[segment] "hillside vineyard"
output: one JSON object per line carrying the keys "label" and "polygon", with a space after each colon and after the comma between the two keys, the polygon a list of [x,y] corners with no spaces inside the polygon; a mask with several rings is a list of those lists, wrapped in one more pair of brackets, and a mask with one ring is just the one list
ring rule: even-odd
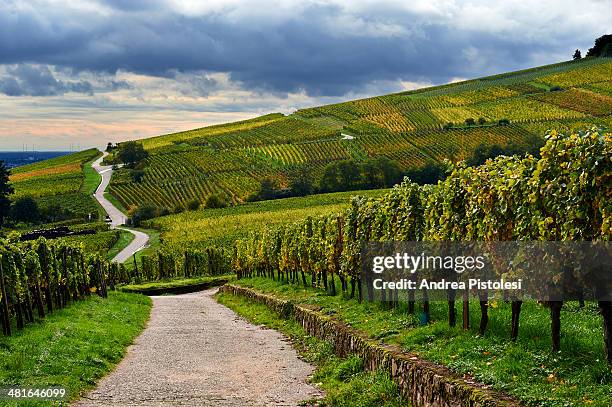
{"label": "hillside vineyard", "polygon": [[[440,86],[301,110],[290,115],[272,114],[244,121],[181,132],[142,140],[143,146],[150,153],[144,164],[144,177],[135,182],[128,169],[118,170],[111,181],[110,192],[126,207],[151,202],[158,206],[172,209],[194,199],[204,202],[214,192],[224,192],[235,202],[241,202],[258,189],[261,179],[266,177],[278,180],[280,186],[287,186],[289,174],[306,167],[316,177],[330,161],[345,159],[363,160],[369,157],[385,156],[398,162],[404,170],[420,168],[429,163],[440,163],[446,158],[460,159],[470,157],[474,149],[481,144],[524,145],[529,138],[540,137],[550,128],[573,132],[593,125],[612,125],[612,61],[608,58],[590,58]],[[466,125],[466,119],[473,119],[474,125]]]}

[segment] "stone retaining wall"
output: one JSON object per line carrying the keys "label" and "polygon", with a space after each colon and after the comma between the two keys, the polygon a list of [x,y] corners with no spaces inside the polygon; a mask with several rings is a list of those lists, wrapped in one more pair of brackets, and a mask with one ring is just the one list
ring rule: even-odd
{"label": "stone retaining wall", "polygon": [[293,317],[305,329],[308,334],[329,342],[334,346],[335,353],[340,356],[355,354],[362,358],[367,369],[372,370],[381,369],[388,372],[397,384],[404,399],[409,400],[414,406],[451,407],[457,406],[484,407],[496,406],[517,407],[522,405],[506,395],[490,390],[485,386],[467,378],[457,376],[444,367],[402,351],[397,347],[383,344],[370,338],[338,320],[309,309],[272,296],[259,293],[251,289],[229,284],[221,287],[220,291],[249,298],[255,302],[264,304],[284,317]]}

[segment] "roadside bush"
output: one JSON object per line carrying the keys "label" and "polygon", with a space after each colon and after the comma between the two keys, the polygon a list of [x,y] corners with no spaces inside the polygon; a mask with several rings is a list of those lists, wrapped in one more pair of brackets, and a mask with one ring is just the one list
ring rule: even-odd
{"label": "roadside bush", "polygon": [[185,207],[181,204],[180,203],[174,206],[173,213],[177,214],[181,213],[185,211]]}
{"label": "roadside bush", "polygon": [[132,226],[139,226],[143,221],[154,218],[154,217],[161,216],[162,210],[152,203],[148,202],[140,205],[141,206],[131,208],[128,212],[129,221]]}
{"label": "roadside bush", "polygon": [[226,194],[218,193],[212,193],[207,199],[205,203],[205,208],[213,209],[216,208],[224,208],[228,206],[229,206],[229,199]]}
{"label": "roadside bush", "polygon": [[198,210],[201,204],[199,200],[197,199],[191,199],[193,200],[188,201],[185,206],[187,210],[193,211]]}

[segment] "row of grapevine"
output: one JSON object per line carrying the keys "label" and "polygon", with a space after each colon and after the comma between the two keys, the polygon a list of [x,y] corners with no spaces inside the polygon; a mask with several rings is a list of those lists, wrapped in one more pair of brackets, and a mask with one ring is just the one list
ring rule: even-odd
{"label": "row of grapevine", "polygon": [[219,135],[210,136],[189,140],[190,144],[226,149],[226,148],[255,146],[273,144],[285,144],[295,142],[301,142],[309,140],[327,139],[332,137],[336,134],[336,130],[317,125],[311,121],[302,120],[298,117],[286,117],[265,125],[235,132],[231,132]]}
{"label": "row of grapevine", "polygon": [[609,58],[598,58],[590,60],[594,62],[581,69],[563,72],[539,77],[536,81],[554,86],[558,86],[564,88],[576,86],[603,81],[610,80],[610,73],[612,70],[612,60]]}
{"label": "row of grapevine", "polygon": [[423,154],[411,141],[412,136],[408,134],[379,134],[375,135],[360,136],[353,141],[357,144],[371,157],[383,155],[398,162],[403,168],[420,167],[432,159]]}
{"label": "row of grapevine", "polygon": [[68,303],[89,296],[93,291],[106,298],[108,287],[113,289],[115,284],[127,282],[128,277],[123,266],[108,262],[98,255],[87,254],[80,245],[61,242],[52,243],[41,238],[35,242],[20,244],[3,241],[0,246],[0,313],[4,335],[11,335],[12,320],[14,320],[18,329],[24,328],[25,324],[34,322],[36,312],[41,319],[54,310],[66,307]]}
{"label": "row of grapevine", "polygon": [[[448,94],[474,90],[495,86],[511,87],[517,84],[524,84],[535,81],[544,82],[541,78],[550,78],[559,75],[569,81],[576,81],[581,82],[580,78],[585,76],[590,78],[583,81],[585,83],[595,82],[599,76],[591,77],[591,70],[600,70],[599,66],[603,66],[603,71],[611,69],[605,64],[609,63],[609,59],[601,58],[587,58],[577,61],[570,61],[534,68],[514,72],[510,72],[477,79],[443,85],[431,88],[427,88],[412,92],[424,97],[440,96]],[[565,86],[560,83],[550,83],[552,85]]]}
{"label": "row of grapevine", "polygon": [[543,102],[550,103],[568,109],[595,116],[606,116],[612,114],[612,97],[585,90],[573,88],[564,91],[550,92],[533,96],[535,98]]}
{"label": "row of grapevine", "polygon": [[607,95],[612,97],[612,80],[606,80],[608,81],[597,82],[589,84],[582,86],[582,88],[598,93]]}
{"label": "row of grapevine", "polygon": [[[435,186],[419,186],[407,180],[383,197],[374,199],[353,197],[350,208],[342,214],[315,218],[280,227],[263,229],[235,242],[232,265],[239,278],[257,274],[292,282],[324,287],[335,294],[337,281],[343,290],[351,289],[351,295],[361,294],[360,270],[362,244],[374,241],[511,241],[522,240],[545,241],[573,241],[610,240],[612,236],[612,205],[609,187],[612,183],[612,133],[594,129],[588,132],[568,135],[549,132],[546,144],[541,150],[541,160],[533,157],[500,157],[478,167],[456,166],[448,178]],[[599,301],[605,325],[607,358],[612,364],[612,302]],[[560,313],[563,302],[553,301],[547,304],[550,308],[553,349],[560,350]],[[511,331],[513,339],[517,337],[521,301],[513,301]],[[486,329],[488,318],[488,302],[481,298],[481,334]],[[455,299],[449,297],[449,324],[454,325]],[[578,277],[589,270],[579,269],[574,272]],[[429,303],[423,300],[423,311],[428,313]],[[414,300],[408,308],[414,310]]]}
{"label": "row of grapevine", "polygon": [[576,111],[562,108],[551,104],[545,103],[529,98],[511,98],[496,102],[487,102],[471,106],[479,113],[479,117],[495,121],[504,118],[508,119],[513,122],[517,122],[547,120],[584,117],[584,114]]}
{"label": "row of grapevine", "polygon": [[229,256],[224,249],[210,247],[203,250],[186,250],[183,254],[179,255],[175,252],[160,250],[154,255],[150,256],[142,256],[140,267],[136,264],[131,277],[133,282],[138,283],[146,281],[154,281],[175,278],[189,278],[201,276],[212,276],[228,274],[231,272],[229,261]]}
{"label": "row of grapevine", "polygon": [[[182,154],[161,154],[155,155],[151,162],[156,164],[146,168],[144,178],[138,182],[134,182],[131,178],[122,176],[120,172],[125,170],[120,170],[111,183],[110,192],[115,196],[127,207],[134,205],[139,205],[145,202],[151,202],[159,206],[171,209],[192,199],[197,199],[203,202],[213,193],[222,192],[237,200],[243,199],[256,190],[259,184],[258,180],[273,173],[273,169],[264,167],[261,162],[252,165],[248,163],[256,161],[245,153],[225,170],[208,170],[191,164],[192,158]],[[211,160],[212,165],[220,164],[219,160]],[[204,159],[201,166],[206,166]],[[164,158],[167,165],[163,166]]]}
{"label": "row of grapevine", "polygon": [[467,105],[471,104],[502,99],[519,95],[519,92],[505,87],[493,86],[492,87],[455,93],[443,96],[443,99],[449,101],[452,105],[457,106]]}
{"label": "row of grapevine", "polygon": [[519,145],[523,145],[525,141],[531,134],[520,127],[512,125],[508,126],[497,126],[492,126],[459,128],[432,132],[424,132],[411,135],[406,135],[414,146],[418,148],[426,154],[440,161],[445,158],[464,159],[469,158],[476,147],[482,144],[491,145],[496,144],[502,146],[512,143]]}
{"label": "row of grapevine", "polygon": [[277,144],[252,148],[248,149],[257,154],[274,159],[283,165],[304,164],[310,164],[350,158],[350,154],[346,150],[346,142],[339,140],[334,140],[330,141],[326,141],[296,144],[289,144],[281,145]]}
{"label": "row of grapevine", "polygon": [[151,151],[159,150],[163,151],[164,148],[182,143],[188,142],[194,139],[201,139],[227,133],[242,131],[269,124],[284,117],[281,113],[274,113],[246,120],[223,124],[203,127],[186,131],[169,134],[148,138],[143,140],[143,145],[146,150]]}

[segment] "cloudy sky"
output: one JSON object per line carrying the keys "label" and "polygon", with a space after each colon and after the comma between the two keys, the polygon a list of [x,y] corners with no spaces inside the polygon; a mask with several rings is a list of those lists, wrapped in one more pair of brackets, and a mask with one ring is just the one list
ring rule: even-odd
{"label": "cloudy sky", "polygon": [[298,108],[374,95],[562,61],[568,59],[577,47],[585,51],[597,36],[612,32],[612,0],[506,0],[495,4],[490,0],[273,0],[242,1],[238,0],[36,0],[22,1],[0,0],[0,150],[44,149],[61,150],[101,146],[109,142],[143,137],[245,118],[276,111],[288,113]]}

